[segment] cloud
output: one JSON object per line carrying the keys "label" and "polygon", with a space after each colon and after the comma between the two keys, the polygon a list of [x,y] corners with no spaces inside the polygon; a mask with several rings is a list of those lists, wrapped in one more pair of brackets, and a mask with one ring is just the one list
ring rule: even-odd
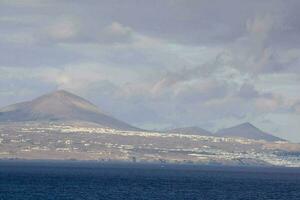
{"label": "cloud", "polygon": [[47,0],[1,0],[0,4],[3,4],[15,6],[39,6],[43,5],[49,1]]}
{"label": "cloud", "polygon": [[62,40],[63,41],[69,40],[74,38],[78,35],[81,30],[80,24],[78,21],[78,19],[66,18],[62,18],[64,19],[60,19],[56,22],[50,25],[46,28],[45,29],[46,34],[52,39],[60,41]]}
{"label": "cloud", "polygon": [[273,19],[273,16],[266,14],[268,15],[261,16],[257,16],[253,19],[249,19],[246,23],[246,28],[250,36],[251,37],[252,37],[259,43],[263,43],[268,37],[270,33],[274,27],[275,21],[275,19]]}
{"label": "cloud", "polygon": [[277,101],[277,99],[263,98],[262,98],[258,98],[255,103],[256,103],[256,106],[258,110],[263,111],[274,111],[279,108],[280,102]]}
{"label": "cloud", "polygon": [[118,22],[112,22],[111,24],[103,28],[105,29],[101,30],[97,37],[97,41],[102,43],[118,43],[131,42],[133,39],[133,34],[134,34],[133,30],[129,27],[123,25]]}
{"label": "cloud", "polygon": [[14,44],[12,45],[18,44],[25,45],[27,46],[35,43],[36,41],[36,40],[32,34],[29,34],[25,32],[26,33],[22,33],[6,34],[2,34],[0,40],[1,42],[5,43]]}
{"label": "cloud", "polygon": [[292,105],[292,109],[295,113],[300,114],[300,100],[296,102]]}
{"label": "cloud", "polygon": [[272,16],[268,15],[262,16],[257,16],[253,19],[248,19],[245,25],[247,32],[241,37],[236,40],[231,49],[232,53],[233,61],[232,65],[235,67],[244,71],[256,74],[270,70],[265,68],[271,65],[268,64],[273,58],[274,53],[272,48],[268,47],[267,42],[269,36],[274,27],[274,22]]}
{"label": "cloud", "polygon": [[244,99],[245,99],[245,100],[259,97],[259,92],[255,89],[253,85],[246,83],[244,84],[243,84],[239,90],[238,95],[239,96]]}
{"label": "cloud", "polygon": [[[0,26],[0,105],[28,99],[58,88],[66,89],[86,97],[96,104],[120,118],[139,126],[149,128],[153,127],[197,125],[214,130],[220,127],[247,121],[254,121],[262,126],[268,120],[274,127],[277,119],[285,119],[288,125],[288,118],[299,118],[298,114],[300,54],[299,2],[292,0],[287,2],[282,0],[268,1],[244,1],[232,0],[213,3],[207,0],[200,1],[192,0],[187,2],[170,0],[153,2],[129,0],[119,2],[112,0],[92,0],[87,3],[83,1],[43,1],[35,0],[21,1],[1,1]],[[18,94],[14,95],[10,90]]]}

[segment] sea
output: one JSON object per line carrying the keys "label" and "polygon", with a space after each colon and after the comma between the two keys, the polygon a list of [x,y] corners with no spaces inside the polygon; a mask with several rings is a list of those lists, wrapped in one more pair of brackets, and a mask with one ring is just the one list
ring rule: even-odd
{"label": "sea", "polygon": [[0,162],[0,200],[74,200],[117,200],[121,199],[128,200],[222,200],[300,200],[300,169],[294,168],[273,168],[251,167],[231,167],[209,166],[185,165],[147,164],[112,163],[84,162],[72,161],[68,162],[50,161],[16,161],[6,160]]}

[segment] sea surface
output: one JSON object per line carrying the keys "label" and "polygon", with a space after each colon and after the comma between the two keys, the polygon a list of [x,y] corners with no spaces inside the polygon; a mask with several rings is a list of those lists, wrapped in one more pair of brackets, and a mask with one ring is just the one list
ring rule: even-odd
{"label": "sea surface", "polygon": [[0,161],[0,200],[33,200],[76,199],[91,200],[102,199],[113,200],[117,199],[136,200],[160,199],[165,200],[179,200],[183,199],[192,200],[300,200],[300,169],[272,168],[203,167],[197,166],[155,165],[129,164],[109,164],[86,162],[56,162],[38,161],[34,162],[22,161]]}

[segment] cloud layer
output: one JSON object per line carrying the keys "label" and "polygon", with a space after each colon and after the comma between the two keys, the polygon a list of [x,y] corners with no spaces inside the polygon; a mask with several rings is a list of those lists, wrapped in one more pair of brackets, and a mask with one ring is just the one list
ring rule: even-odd
{"label": "cloud layer", "polygon": [[299,131],[300,108],[300,42],[298,36],[300,32],[299,12],[300,4],[297,0],[251,1],[230,0],[225,2],[218,1],[194,0],[184,1],[172,0],[160,1],[108,0],[100,1],[92,0],[88,3],[83,1],[17,0],[0,0],[0,105],[4,106],[11,103],[30,99],[47,92],[58,89],[66,89],[88,98],[104,110],[135,125],[145,128],[162,128],[197,125],[210,130],[215,130],[242,122],[249,121],[260,127],[279,136],[296,141],[300,141]]}

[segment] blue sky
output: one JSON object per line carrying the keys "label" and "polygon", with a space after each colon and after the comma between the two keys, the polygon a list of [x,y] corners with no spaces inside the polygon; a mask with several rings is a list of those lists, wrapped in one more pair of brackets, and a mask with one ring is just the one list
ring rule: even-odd
{"label": "blue sky", "polygon": [[213,131],[247,121],[275,135],[298,142],[300,141],[300,20],[300,2],[295,0],[230,0],[226,1],[202,0],[90,0],[84,1],[72,0],[0,0],[0,106],[31,99],[43,94],[59,89],[64,89],[85,97],[107,112],[134,125],[145,128],[169,128],[196,125]]}

